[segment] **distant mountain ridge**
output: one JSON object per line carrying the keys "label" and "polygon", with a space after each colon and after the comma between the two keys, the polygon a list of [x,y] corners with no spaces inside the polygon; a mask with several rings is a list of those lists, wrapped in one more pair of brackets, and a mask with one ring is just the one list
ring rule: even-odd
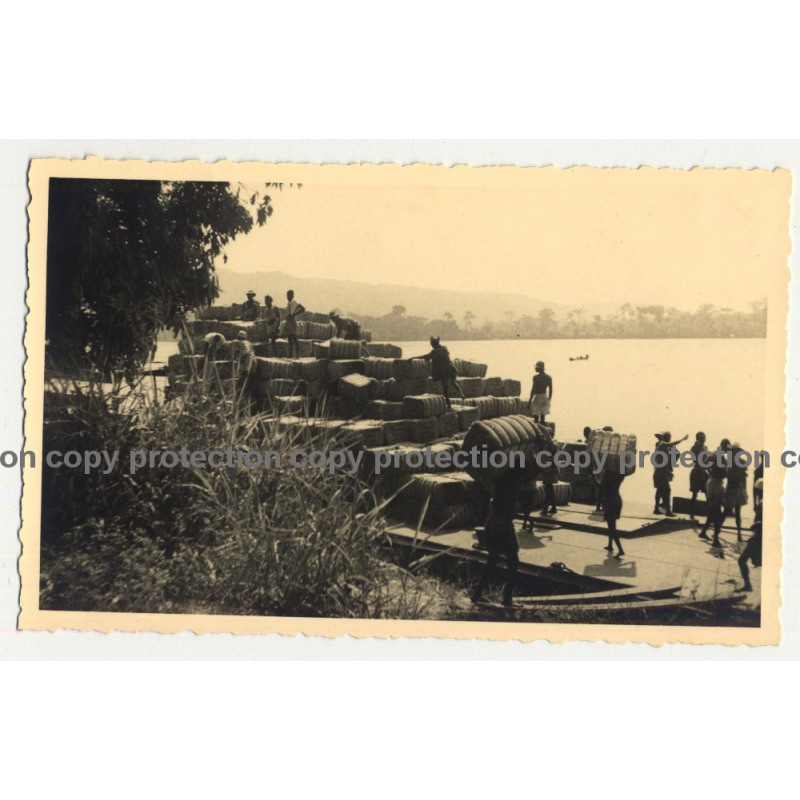
{"label": "distant mountain ridge", "polygon": [[[325,312],[337,308],[346,313],[380,316],[390,313],[393,306],[403,305],[408,314],[437,320],[448,312],[461,321],[467,311],[472,312],[477,320],[500,320],[510,311],[515,316],[526,314],[534,316],[543,308],[550,308],[559,316],[568,312],[570,307],[561,304],[551,303],[529,295],[492,292],[471,292],[454,289],[435,290],[392,284],[380,285],[322,277],[299,277],[276,271],[249,273],[240,273],[221,268],[218,272],[221,294],[217,304],[226,304],[244,301],[248,289],[255,291],[259,302],[263,302],[264,295],[269,294],[274,298],[276,305],[285,305],[286,290],[293,289],[298,300],[310,310]],[[492,277],[487,274],[487,285]]]}

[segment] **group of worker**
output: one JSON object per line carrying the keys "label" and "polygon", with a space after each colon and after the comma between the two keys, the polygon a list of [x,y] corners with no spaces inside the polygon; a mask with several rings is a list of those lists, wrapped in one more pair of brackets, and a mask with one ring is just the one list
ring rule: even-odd
{"label": "group of worker", "polygon": [[[711,542],[712,548],[721,549],[720,531],[727,517],[734,516],[738,543],[743,542],[741,514],[742,507],[748,505],[746,457],[740,457],[744,452],[740,444],[723,437],[717,451],[723,457],[701,458],[701,454],[708,451],[705,432],[697,432],[691,450],[695,460],[690,475],[690,518],[694,521],[697,497],[701,493],[706,495],[707,515],[698,535],[700,539]],[[753,490],[754,522],[750,529],[753,533],[739,557],[739,565],[743,580],[741,591],[752,591],[747,563],[761,566],[762,542],[763,483],[764,462],[760,460],[755,464]],[[657,448],[672,456],[664,467],[654,469],[654,484],[656,488],[656,505],[653,513],[671,516],[669,484],[673,476],[672,464],[678,454],[672,452],[686,437],[673,444],[669,430],[656,434]],[[699,463],[708,461],[709,467]]]}

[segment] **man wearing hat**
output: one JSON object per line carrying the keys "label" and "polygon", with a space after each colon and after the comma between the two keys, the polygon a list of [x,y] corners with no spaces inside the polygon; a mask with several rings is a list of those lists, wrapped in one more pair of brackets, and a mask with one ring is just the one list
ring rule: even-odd
{"label": "man wearing hat", "polygon": [[244,321],[254,321],[258,319],[259,315],[260,305],[257,300],[255,300],[256,293],[252,290],[247,292],[247,301],[243,304],[242,319]]}
{"label": "man wearing hat", "polygon": [[676,516],[671,509],[671,488],[670,484],[674,475],[672,454],[675,448],[688,438],[688,434],[676,442],[671,442],[671,434],[668,430],[655,434],[657,441],[654,453],[664,453],[667,461],[664,465],[654,466],[653,482],[655,489],[655,501],[654,514],[661,514],[660,505],[664,508],[663,514],[668,517]]}
{"label": "man wearing hat", "polygon": [[533,378],[531,393],[529,399],[529,410],[533,418],[537,422],[544,423],[546,415],[550,413],[550,402],[552,397],[553,387],[553,382],[551,377],[545,371],[545,365],[543,361],[537,361],[535,365],[535,374]]}
{"label": "man wearing hat", "polygon": [[329,316],[331,321],[336,327],[338,337],[349,340],[361,341],[361,329],[359,323],[355,320],[351,318],[343,316],[334,310],[330,312]]}

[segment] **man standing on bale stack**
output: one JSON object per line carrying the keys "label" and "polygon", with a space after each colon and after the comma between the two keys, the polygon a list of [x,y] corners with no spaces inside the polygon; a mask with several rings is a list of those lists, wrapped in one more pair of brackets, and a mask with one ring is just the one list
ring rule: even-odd
{"label": "man standing on bale stack", "polygon": [[450,393],[449,395],[450,385],[453,384],[464,401],[463,391],[456,381],[457,372],[451,360],[448,348],[440,344],[440,338],[431,336],[430,341],[432,348],[431,352],[421,357],[425,360],[431,362],[431,376],[433,380],[442,384],[444,395],[448,409],[451,408]]}
{"label": "man standing on bale stack", "polygon": [[[362,332],[360,324],[352,318],[343,316],[334,310],[329,313],[331,323],[335,325],[338,337],[346,340],[362,342]],[[362,343],[361,348],[361,355],[365,357],[369,357],[368,348]]]}
{"label": "man standing on bale stack", "polygon": [[533,378],[531,393],[529,399],[529,410],[533,418],[537,422],[544,423],[546,415],[550,413],[550,405],[553,389],[553,384],[552,377],[545,372],[545,365],[543,361],[537,361],[535,365],[535,374]]}
{"label": "man standing on bale stack", "polygon": [[253,321],[258,320],[260,308],[259,302],[255,300],[256,293],[252,290],[247,292],[247,301],[243,304],[242,317],[242,321]]}
{"label": "man standing on bale stack", "polygon": [[299,358],[299,344],[297,336],[298,331],[297,316],[305,311],[305,307],[294,299],[294,294],[293,290],[287,290],[287,301],[285,325],[285,330],[288,342],[289,357]]}

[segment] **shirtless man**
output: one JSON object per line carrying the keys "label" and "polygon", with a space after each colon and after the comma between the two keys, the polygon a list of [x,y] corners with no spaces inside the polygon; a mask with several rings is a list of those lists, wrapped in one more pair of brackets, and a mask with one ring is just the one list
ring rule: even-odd
{"label": "shirtless man", "polygon": [[538,361],[535,365],[535,374],[533,378],[532,386],[528,405],[534,421],[544,423],[546,415],[550,413],[550,403],[552,398],[553,388],[553,384],[552,377],[545,372],[545,365],[543,361]]}

